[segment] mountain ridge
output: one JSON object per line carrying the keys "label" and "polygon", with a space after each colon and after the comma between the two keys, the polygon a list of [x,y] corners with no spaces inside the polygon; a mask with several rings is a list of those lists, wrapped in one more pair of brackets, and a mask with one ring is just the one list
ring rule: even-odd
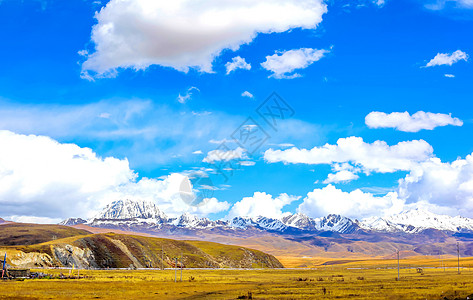
{"label": "mountain ridge", "polygon": [[422,209],[416,209],[404,211],[396,215],[385,217],[374,217],[366,218],[361,221],[334,214],[319,218],[313,218],[301,213],[285,214],[280,218],[273,218],[261,216],[254,217],[240,216],[227,220],[218,220],[214,221],[207,218],[200,218],[187,212],[177,218],[169,218],[153,203],[146,201],[139,201],[126,199],[115,201],[108,205],[96,216],[86,221],[80,218],[69,218],[59,224],[73,226],[71,225],[84,224],[95,227],[129,229],[146,228],[154,230],[165,228],[169,229],[180,228],[192,230],[222,228],[233,230],[245,230],[253,228],[271,232],[334,232],[344,234],[351,234],[359,232],[398,233],[416,234],[428,229],[457,233],[473,233],[473,219],[458,216],[438,215]]}

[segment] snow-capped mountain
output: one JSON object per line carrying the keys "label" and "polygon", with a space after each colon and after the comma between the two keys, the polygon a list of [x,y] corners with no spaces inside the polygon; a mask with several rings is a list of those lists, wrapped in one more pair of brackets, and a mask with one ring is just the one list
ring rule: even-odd
{"label": "snow-capped mountain", "polygon": [[304,214],[300,213],[295,213],[297,214],[291,214],[283,216],[281,220],[287,226],[305,230],[312,230],[316,228],[317,226],[317,222],[313,219]]}
{"label": "snow-capped mountain", "polygon": [[473,219],[466,218],[458,216],[454,217],[446,215],[438,215],[422,209],[414,209],[412,210],[404,211],[399,214],[383,218],[375,217],[365,219],[360,223],[360,227],[368,230],[386,232],[398,232],[417,233],[427,229],[436,229],[441,231],[462,232],[469,232],[473,231]]}
{"label": "snow-capped mountain", "polygon": [[122,200],[115,201],[105,207],[99,214],[94,217],[94,219],[114,219],[118,220],[122,219],[152,219],[157,220],[163,222],[167,221],[167,216],[162,212],[159,209],[155,204],[149,201],[139,201],[126,199]]}
{"label": "snow-capped mountain", "polygon": [[68,219],[61,221],[63,222],[58,223],[58,225],[71,226],[76,225],[83,224],[87,222],[87,220],[80,218],[68,218]]}
{"label": "snow-capped mountain", "polygon": [[218,226],[217,222],[209,220],[208,218],[200,218],[194,215],[188,214],[190,213],[185,213],[175,220],[172,224],[178,226],[178,227],[191,228],[210,228]]}
{"label": "snow-capped mountain", "polygon": [[297,213],[292,215],[287,215],[282,218],[282,222],[288,227],[290,227],[308,231],[331,231],[341,233],[352,233],[359,229],[359,227],[356,222],[348,218],[338,215],[332,214],[322,218],[317,218],[313,219],[304,214],[300,213]]}
{"label": "snow-capped mountain", "polygon": [[245,217],[236,217],[231,220],[228,224],[231,228],[246,229],[249,227],[253,227],[261,229],[269,230],[274,231],[284,231],[287,227],[281,220],[270,218],[260,216],[255,218]]}
{"label": "snow-capped mountain", "polygon": [[316,223],[316,230],[321,231],[330,231],[342,233],[352,233],[356,232],[360,227],[356,224],[359,223],[348,218],[338,215],[331,214],[325,217],[314,219]]}
{"label": "snow-capped mountain", "polygon": [[163,228],[169,231],[180,228],[202,230],[216,228],[221,228],[227,230],[245,230],[251,228],[265,231],[278,232],[285,234],[325,232],[329,231],[344,234],[352,234],[360,231],[390,233],[418,233],[428,229],[435,229],[440,231],[473,233],[473,219],[434,214],[425,210],[417,209],[406,211],[399,214],[387,217],[373,217],[364,219],[360,221],[333,214],[320,218],[312,218],[302,213],[286,214],[279,219],[260,216],[256,217],[236,217],[230,220],[221,220],[213,221],[206,218],[200,218],[192,214],[186,213],[177,218],[168,218],[153,202],[128,200],[118,200],[108,205],[96,216],[88,221],[78,218],[70,218],[59,224],[71,226],[84,223],[90,226],[96,227],[115,228],[135,230],[159,230]]}

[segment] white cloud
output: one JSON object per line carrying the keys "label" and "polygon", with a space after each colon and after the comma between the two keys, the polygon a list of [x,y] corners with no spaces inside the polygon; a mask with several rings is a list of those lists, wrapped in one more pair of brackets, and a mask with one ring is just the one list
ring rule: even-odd
{"label": "white cloud", "polygon": [[255,192],[252,197],[245,197],[240,201],[235,203],[232,207],[227,218],[231,219],[231,218],[239,216],[256,217],[261,216],[275,218],[279,218],[283,215],[282,209],[286,206],[290,204],[294,201],[300,199],[300,197],[292,196],[285,194],[281,194],[276,198],[269,194],[262,192]]}
{"label": "white cloud", "polygon": [[200,150],[195,150],[197,151],[192,152],[192,154],[199,155],[203,154],[204,153]]}
{"label": "white cloud", "polygon": [[396,192],[392,192],[380,198],[369,193],[365,193],[358,189],[351,192],[345,192],[336,188],[332,184],[320,189],[315,189],[307,194],[307,196],[300,205],[297,210],[302,213],[314,218],[328,215],[329,214],[339,214],[347,217],[356,218],[385,215],[401,212],[404,205],[404,201],[400,200]]}
{"label": "white cloud", "polygon": [[[34,104],[28,103],[7,102],[0,99],[0,129],[6,129],[17,133],[43,135],[49,136],[59,141],[72,141],[89,145],[100,150],[102,156],[127,157],[131,164],[132,168],[142,168],[148,170],[153,165],[168,165],[175,162],[177,156],[182,163],[189,163],[195,161],[195,156],[191,153],[198,149],[205,153],[215,149],[209,142],[221,144],[226,136],[226,144],[236,147],[235,140],[227,138],[237,128],[241,125],[242,120],[240,115],[232,115],[219,111],[214,111],[210,114],[204,111],[197,113],[190,111],[183,105],[178,108],[173,108],[146,100],[135,99],[131,100],[113,99],[81,105]],[[280,132],[271,139],[275,144],[290,141],[294,143],[303,143],[310,136],[317,141],[320,135],[320,128],[315,125],[295,119],[288,119],[279,123]],[[117,145],[113,147],[102,147],[105,143]],[[175,100],[172,96],[169,101]]]}
{"label": "white cloud", "polygon": [[0,202],[3,214],[35,216],[53,218],[75,214],[82,215],[102,204],[100,200],[104,193],[114,188],[134,181],[137,175],[129,168],[128,160],[120,160],[112,157],[104,158],[98,157],[91,149],[79,147],[73,144],[61,144],[47,137],[30,135],[20,135],[7,131],[0,131],[0,195]]}
{"label": "white cloud", "polygon": [[228,161],[238,159],[247,159],[246,150],[240,147],[237,148],[233,150],[231,150],[225,151],[227,150],[215,150],[209,151],[207,155],[203,160],[203,162],[212,163],[218,161]]}
{"label": "white cloud", "polygon": [[371,128],[394,128],[400,131],[411,132],[417,132],[421,130],[432,130],[438,127],[450,125],[457,126],[462,126],[463,122],[457,118],[452,118],[450,114],[433,113],[420,111],[411,116],[408,112],[395,112],[388,114],[381,112],[370,112],[365,118],[366,125]]}
{"label": "white cloud", "polygon": [[373,0],[373,4],[374,2],[377,6],[381,7],[385,5],[385,0]]}
{"label": "white cloud", "polygon": [[74,144],[62,144],[48,137],[32,135],[22,135],[7,131],[0,131],[0,200],[0,205],[2,209],[2,215],[9,216],[18,221],[26,220],[48,222],[68,217],[90,217],[97,211],[112,201],[120,199],[143,200],[154,201],[166,214],[175,215],[188,211],[203,214],[228,207],[228,203],[216,203],[215,199],[205,200],[198,205],[192,206],[182,197],[181,190],[182,182],[189,179],[185,176],[180,174],[171,174],[162,180],[143,178],[137,181],[137,174],[129,168],[129,164],[126,159],[122,160],[111,157],[101,158],[89,148],[82,148]]}
{"label": "white cloud", "polygon": [[462,60],[467,61],[469,57],[466,53],[460,50],[458,50],[452,53],[439,53],[432,59],[427,63],[425,67],[430,67],[434,66],[447,65],[452,66],[453,64],[458,62]]}
{"label": "white cloud", "polygon": [[399,194],[409,204],[421,203],[430,205],[451,213],[460,214],[464,216],[473,217],[473,154],[469,154],[465,159],[458,159],[450,163],[442,163],[439,158],[434,158],[419,165],[410,172],[404,179],[400,180],[399,189]]}
{"label": "white cloud", "polygon": [[[384,196],[378,196],[357,190],[348,193],[337,189],[333,186],[329,185],[321,189],[316,189],[307,196],[297,210],[315,217],[319,217],[331,213],[335,213],[350,217],[361,218],[371,216],[380,216],[394,214],[406,209],[421,208],[440,214],[457,215],[473,218],[473,152],[464,159],[460,158],[452,162],[443,162],[438,158],[434,157],[413,165],[409,173],[400,180],[395,192],[389,192]],[[382,189],[381,193],[387,192]]]}
{"label": "white cloud", "polygon": [[64,219],[58,218],[39,217],[33,216],[22,216],[15,215],[11,216],[3,216],[4,219],[10,221],[21,223],[25,223],[44,224],[56,224],[62,221]]}
{"label": "white cloud", "polygon": [[153,64],[174,68],[181,71],[187,72],[189,68],[195,68],[202,72],[212,72],[212,62],[224,49],[237,50],[241,45],[249,43],[260,33],[281,33],[295,28],[315,29],[322,20],[322,15],[327,12],[327,5],[322,0],[263,0],[259,1],[245,0],[227,1],[211,0],[199,3],[189,0],[154,0],[112,0],[95,15],[98,22],[92,29],[91,39],[95,46],[95,52],[89,54],[82,66],[83,74],[90,72],[99,76],[114,76],[118,68],[144,69]]}
{"label": "white cloud", "polygon": [[308,68],[308,66],[324,57],[330,50],[321,50],[309,48],[302,48],[286,51],[278,52],[271,56],[266,56],[266,62],[261,63],[262,67],[269,71],[274,72],[270,77],[281,79],[291,79],[296,78],[302,76],[297,73],[293,73],[295,70]]}
{"label": "white cloud", "polygon": [[184,95],[179,94],[177,99],[179,103],[184,104],[189,100],[190,100],[193,94],[193,91],[197,91],[200,92],[200,90],[196,87],[190,87],[186,92]]}
{"label": "white cloud", "polygon": [[323,182],[324,184],[333,183],[345,183],[359,178],[359,176],[350,171],[346,170],[343,170],[336,173],[330,174],[328,174],[328,178]]}
{"label": "white cloud", "polygon": [[198,206],[192,207],[192,213],[201,216],[206,216],[210,214],[219,213],[223,211],[227,211],[230,207],[231,205],[227,202],[226,201],[222,202],[218,201],[217,199],[213,197],[214,198],[205,198]]}
{"label": "white cloud", "polygon": [[455,75],[453,74],[444,74],[445,77],[450,78],[455,78]]}
{"label": "white cloud", "polygon": [[238,57],[234,57],[231,62],[228,62],[225,64],[226,68],[226,73],[227,75],[234,71],[238,69],[250,70],[251,68],[251,64],[247,63],[245,59],[240,57],[241,56],[236,56]]}
{"label": "white cloud", "polygon": [[254,166],[256,163],[253,161],[242,161],[241,160],[240,165],[245,166]]}
{"label": "white cloud", "polygon": [[376,141],[372,143],[365,143],[362,138],[358,137],[339,138],[336,145],[327,144],[321,147],[315,147],[311,149],[299,149],[295,147],[284,150],[277,150],[269,149],[264,154],[265,160],[270,163],[283,162],[283,163],[322,164],[351,163],[362,168],[363,172],[368,172],[388,173],[403,170],[410,170],[419,162],[424,161],[433,156],[433,150],[430,144],[422,140],[417,140],[402,142],[392,146],[387,145],[385,141]]}
{"label": "white cloud", "polygon": [[254,98],[253,94],[249,93],[251,92],[246,91],[242,93],[241,96],[243,97]]}

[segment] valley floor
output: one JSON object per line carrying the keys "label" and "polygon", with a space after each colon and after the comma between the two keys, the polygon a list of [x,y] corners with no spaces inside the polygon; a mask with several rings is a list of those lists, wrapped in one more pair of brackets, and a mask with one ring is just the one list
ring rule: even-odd
{"label": "valley floor", "polygon": [[[259,269],[246,270],[226,269],[183,269],[183,282],[174,283],[175,270],[80,270],[80,275],[87,277],[82,279],[41,279],[18,281],[0,281],[0,299],[79,299],[233,299],[248,299],[249,294],[255,299],[462,299],[473,298],[473,270],[465,266],[459,276],[453,260],[447,261],[447,268],[434,267],[435,259],[425,259],[402,261],[401,280],[397,281],[397,269],[394,261],[359,261],[353,262],[333,261],[316,269]],[[58,275],[60,273],[68,274],[70,270],[42,270],[40,271]],[[420,274],[415,266],[424,266]],[[176,275],[179,281],[180,273]]]}

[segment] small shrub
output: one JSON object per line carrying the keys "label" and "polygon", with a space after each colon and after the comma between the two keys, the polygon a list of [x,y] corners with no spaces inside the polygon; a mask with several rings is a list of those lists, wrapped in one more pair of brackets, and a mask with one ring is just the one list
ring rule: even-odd
{"label": "small shrub", "polygon": [[248,294],[246,295],[242,295],[237,297],[237,299],[253,299],[252,292],[248,291]]}
{"label": "small shrub", "polygon": [[297,281],[307,281],[310,279],[306,278],[302,278],[300,277],[295,280]]}
{"label": "small shrub", "polygon": [[362,276],[358,276],[357,279],[358,280],[364,280],[366,279]]}

